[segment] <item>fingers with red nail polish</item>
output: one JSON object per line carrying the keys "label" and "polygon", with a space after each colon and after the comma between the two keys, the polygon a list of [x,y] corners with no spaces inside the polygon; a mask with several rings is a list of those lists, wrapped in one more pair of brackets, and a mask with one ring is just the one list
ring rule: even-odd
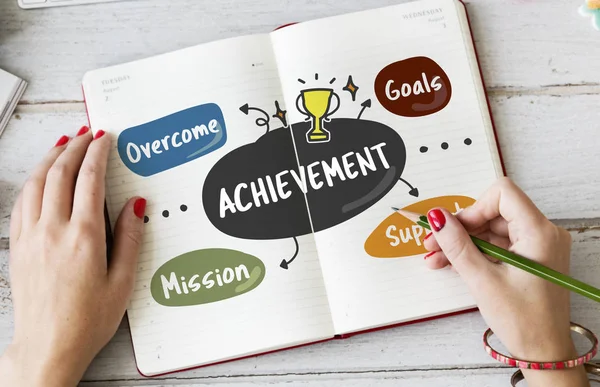
{"label": "fingers with red nail polish", "polygon": [[142,219],[144,218],[147,201],[143,198],[138,198],[134,203],[133,209],[134,213],[138,218]]}
{"label": "fingers with red nail polish", "polygon": [[[55,147],[58,147],[66,145],[70,140],[71,138],[68,136],[64,135],[59,138],[59,140],[55,143]],[[85,135],[88,131],[89,133],[89,127],[84,125],[80,128],[75,137],[79,137]],[[103,133],[99,135],[95,135],[99,138],[105,133],[103,131],[98,131]]]}
{"label": "fingers with red nail polish", "polygon": [[[146,200],[136,196],[128,200],[113,230],[114,240],[111,251],[107,251],[105,216],[105,202],[106,170],[112,139],[102,131],[94,131],[95,137],[88,126],[80,128],[72,128],[72,137],[58,135],[42,161],[34,170],[22,190],[11,214],[10,237],[12,299],[20,317],[10,354],[19,354],[18,359],[32,370],[37,365],[53,365],[58,358],[61,368],[57,378],[49,378],[63,386],[75,386],[91,360],[116,332],[131,298],[136,281],[136,268],[143,235]],[[6,362],[4,354],[0,359],[0,385],[33,385],[41,374],[16,384],[8,380],[5,370],[12,369],[17,362]],[[38,321],[44,321],[44,329],[40,331]],[[36,360],[33,365],[24,360]],[[18,370],[18,377],[25,375]]]}
{"label": "fingers with red nail polish", "polygon": [[423,241],[423,246],[430,252],[424,256],[425,261],[428,268],[436,270],[437,269],[441,269],[449,266],[449,262],[436,240],[434,233],[430,232],[431,233],[427,234]]}
{"label": "fingers with red nail polish", "polygon": [[[70,139],[64,144],[54,148],[60,151],[47,171],[43,191],[43,197],[40,217],[49,219],[70,220],[74,212],[73,210],[75,187],[76,181],[81,180],[78,178],[80,171],[87,172],[86,168],[81,168],[85,156],[92,138],[89,132],[89,127],[84,126],[79,129],[74,138]],[[104,215],[102,206],[98,216],[102,217]],[[65,142],[65,138],[60,138],[59,143]],[[87,207],[83,211],[90,210]]]}
{"label": "fingers with red nail polish", "polygon": [[82,136],[87,133],[89,132],[89,127],[84,125],[80,129],[77,133],[76,135],[77,137]]}
{"label": "fingers with red nail polish", "polygon": [[106,131],[100,130],[98,130],[95,134],[93,138],[94,140],[98,140],[100,138],[104,136],[105,132]]}
{"label": "fingers with red nail polish", "polygon": [[115,282],[121,287],[127,290],[127,299],[131,295],[135,281],[135,277],[131,274],[136,272],[137,260],[142,243],[144,224],[143,220],[145,213],[147,203],[146,199],[139,197],[134,197],[129,200],[123,208],[115,226],[113,251],[112,260],[109,269],[109,277],[112,277],[111,282]]}
{"label": "fingers with red nail polish", "polygon": [[428,268],[434,270],[442,269],[449,266],[449,262],[444,254],[441,250],[436,251],[432,251],[428,253],[428,254],[424,256],[424,260]]}
{"label": "fingers with red nail polish", "polygon": [[59,147],[64,145],[67,144],[70,138],[68,136],[64,135],[62,137],[61,136],[57,142],[56,141],[55,147]]}
{"label": "fingers with red nail polish", "polygon": [[427,215],[429,223],[430,224],[434,231],[438,232],[442,230],[446,223],[446,219],[444,214],[441,210],[437,209],[434,209],[429,211]]}

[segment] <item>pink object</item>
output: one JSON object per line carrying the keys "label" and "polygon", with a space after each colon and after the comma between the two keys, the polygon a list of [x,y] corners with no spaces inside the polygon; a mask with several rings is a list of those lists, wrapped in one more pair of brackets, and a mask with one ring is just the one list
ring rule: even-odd
{"label": "pink object", "polygon": [[570,368],[576,367],[590,361],[598,353],[598,340],[595,334],[589,330],[575,323],[571,323],[571,330],[583,335],[591,341],[592,347],[587,353],[577,358],[573,359],[556,362],[533,362],[516,359],[501,353],[492,348],[489,343],[489,338],[493,335],[493,331],[489,327],[485,332],[483,336],[484,347],[486,351],[491,357],[500,362],[507,365],[523,369],[548,370],[552,370]]}

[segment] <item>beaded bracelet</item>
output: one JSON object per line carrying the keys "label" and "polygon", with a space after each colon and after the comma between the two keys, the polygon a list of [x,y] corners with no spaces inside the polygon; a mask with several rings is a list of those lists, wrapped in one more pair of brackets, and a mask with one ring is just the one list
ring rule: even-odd
{"label": "beaded bracelet", "polygon": [[489,338],[493,335],[493,331],[488,328],[484,334],[483,337],[484,346],[486,351],[491,357],[500,362],[513,367],[517,367],[523,369],[550,370],[573,368],[584,364],[592,359],[597,354],[598,348],[598,340],[594,333],[587,329],[575,323],[571,323],[570,329],[575,332],[584,336],[592,342],[592,348],[586,354],[574,359],[556,362],[533,362],[516,359],[503,354],[493,349],[489,344]]}
{"label": "beaded bracelet", "polygon": [[[600,364],[590,363],[585,363],[584,366],[587,373],[596,376],[600,376]],[[524,376],[521,370],[519,369],[512,375],[511,380],[511,387],[517,387],[517,384],[523,380],[524,380]],[[589,379],[589,382],[596,383],[600,384],[600,379]]]}

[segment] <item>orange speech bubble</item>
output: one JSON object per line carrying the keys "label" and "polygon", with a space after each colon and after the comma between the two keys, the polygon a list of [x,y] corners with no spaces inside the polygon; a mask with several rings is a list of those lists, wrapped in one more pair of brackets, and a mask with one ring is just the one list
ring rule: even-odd
{"label": "orange speech bubble", "polygon": [[[364,246],[366,252],[371,256],[377,258],[395,258],[406,257],[426,253],[423,243],[427,231],[422,228],[398,213],[394,212],[383,221],[371,234],[367,239]],[[442,207],[453,213],[456,213],[474,203],[475,199],[465,196],[442,196],[421,201],[402,208],[408,211],[425,214],[431,209],[437,207]]]}

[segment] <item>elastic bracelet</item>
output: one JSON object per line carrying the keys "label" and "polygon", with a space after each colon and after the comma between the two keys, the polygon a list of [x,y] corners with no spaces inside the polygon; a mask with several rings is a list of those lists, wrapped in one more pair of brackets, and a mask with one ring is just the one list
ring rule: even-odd
{"label": "elastic bracelet", "polygon": [[[587,373],[596,376],[600,376],[600,365],[593,363],[585,363],[584,366]],[[524,376],[521,370],[519,369],[512,375],[511,380],[511,387],[517,387],[517,384],[523,380],[524,380]],[[589,379],[589,382],[596,383],[600,384],[600,379]]]}
{"label": "elastic bracelet", "polygon": [[558,362],[534,362],[522,360],[510,357],[495,350],[489,345],[489,338],[494,334],[492,330],[488,328],[484,334],[483,337],[484,346],[486,351],[491,357],[500,362],[513,367],[517,367],[522,369],[551,370],[573,368],[584,364],[592,359],[597,354],[598,348],[598,340],[594,333],[587,329],[575,323],[571,323],[570,326],[571,331],[573,331],[584,336],[591,341],[592,347],[589,352],[577,358]]}

